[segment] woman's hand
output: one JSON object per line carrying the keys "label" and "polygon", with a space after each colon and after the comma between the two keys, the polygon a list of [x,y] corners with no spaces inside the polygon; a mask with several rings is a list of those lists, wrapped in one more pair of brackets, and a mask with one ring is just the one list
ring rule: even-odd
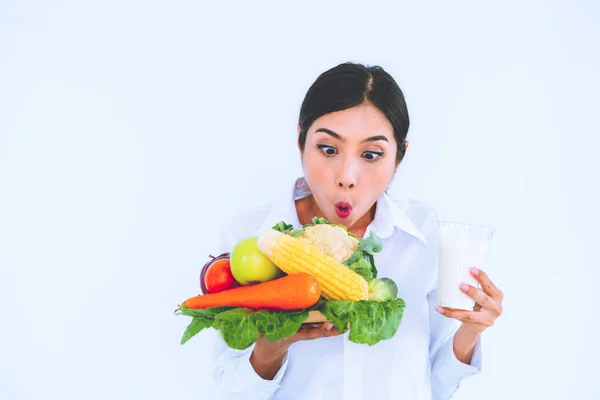
{"label": "woman's hand", "polygon": [[263,378],[270,380],[274,377],[281,366],[282,361],[286,352],[293,343],[304,340],[311,340],[324,337],[329,337],[341,334],[332,324],[326,323],[314,323],[302,325],[298,331],[290,337],[274,341],[270,341],[264,338],[264,334],[261,333],[255,344],[252,354],[250,358],[250,362],[257,374]]}
{"label": "woman's hand", "polygon": [[461,285],[461,290],[476,302],[473,311],[459,310],[455,310],[440,306],[436,307],[437,311],[450,318],[456,319],[462,322],[462,327],[478,334],[494,324],[497,318],[502,315],[503,311],[502,305],[503,297],[503,292],[492,282],[484,271],[476,268],[470,268],[471,275],[481,284],[481,290],[475,287],[467,284]]}

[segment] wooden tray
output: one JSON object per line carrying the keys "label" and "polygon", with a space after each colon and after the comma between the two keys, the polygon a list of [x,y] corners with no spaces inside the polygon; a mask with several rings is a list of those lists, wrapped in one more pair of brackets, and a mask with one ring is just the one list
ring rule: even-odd
{"label": "wooden tray", "polygon": [[302,323],[319,323],[326,322],[327,320],[325,316],[320,312],[320,311],[317,310],[313,311],[309,311],[308,316],[308,318]]}

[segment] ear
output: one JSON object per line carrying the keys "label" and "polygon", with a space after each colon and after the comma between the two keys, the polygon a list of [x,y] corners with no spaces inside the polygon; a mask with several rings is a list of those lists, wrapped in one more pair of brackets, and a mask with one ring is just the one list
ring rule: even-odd
{"label": "ear", "polygon": [[301,130],[301,126],[299,123],[297,128],[298,132],[298,136],[296,142],[297,146],[301,156],[302,156],[303,152],[300,146],[299,137]]}
{"label": "ear", "polygon": [[[409,142],[407,141],[405,141],[404,144],[405,149],[405,153],[403,158],[403,160],[405,156],[409,146]],[[395,170],[396,169],[397,171],[397,169],[401,163],[402,161],[398,162],[396,162]]]}

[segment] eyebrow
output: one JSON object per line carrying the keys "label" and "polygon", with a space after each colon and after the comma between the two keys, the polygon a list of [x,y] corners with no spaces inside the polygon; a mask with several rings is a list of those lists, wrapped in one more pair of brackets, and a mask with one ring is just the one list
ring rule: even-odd
{"label": "eyebrow", "polygon": [[[337,133],[326,128],[320,128],[315,131],[316,132],[323,132],[335,138],[344,142],[346,141],[346,139]],[[373,142],[381,140],[388,142],[389,142],[386,136],[381,135],[377,135],[377,136],[370,137],[365,139],[360,142],[362,143],[369,142]]]}

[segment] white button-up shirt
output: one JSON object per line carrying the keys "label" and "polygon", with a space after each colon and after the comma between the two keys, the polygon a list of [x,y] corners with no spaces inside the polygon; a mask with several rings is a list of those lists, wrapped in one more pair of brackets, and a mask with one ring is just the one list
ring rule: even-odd
{"label": "white button-up shirt", "polygon": [[[437,287],[437,210],[413,199],[395,200],[385,193],[378,200],[374,219],[367,228],[365,238],[371,230],[382,239],[383,248],[374,258],[379,277],[389,277],[398,284],[398,297],[405,299],[406,305],[400,326],[394,337],[371,346],[356,344],[348,340],[348,334],[297,342],[291,345],[276,376],[271,380],[264,380],[255,372],[249,361],[254,345],[242,351],[228,348],[220,336],[216,335],[213,364],[213,375],[222,399],[348,400],[371,399],[383,400],[394,399],[449,399],[458,388],[461,380],[482,370],[481,341],[478,342],[470,365],[460,362],[453,352],[453,336],[459,325],[458,321],[445,317],[435,311]],[[281,221],[301,228],[294,201],[311,193],[303,177],[299,178],[281,198],[269,206],[261,207],[232,217],[221,231],[220,252],[230,252],[238,240],[257,235]]]}

